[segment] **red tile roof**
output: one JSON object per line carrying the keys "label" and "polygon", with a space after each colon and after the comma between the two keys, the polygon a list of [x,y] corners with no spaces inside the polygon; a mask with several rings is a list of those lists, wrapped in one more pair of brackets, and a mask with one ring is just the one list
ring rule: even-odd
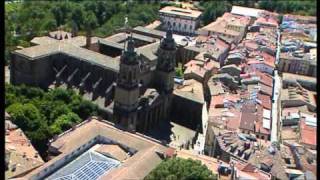
{"label": "red tile roof", "polygon": [[270,87],[273,87],[273,80],[272,76],[268,75],[270,74],[263,73],[259,71],[256,71],[256,74],[260,77],[260,81],[261,83]]}
{"label": "red tile roof", "polygon": [[316,138],[317,134],[317,128],[315,127],[310,126],[305,123],[305,119],[301,119],[300,122],[300,133],[301,142],[305,144],[312,145],[314,146],[317,145],[317,136]]}
{"label": "red tile roof", "polygon": [[247,130],[254,131],[254,122],[257,118],[257,117],[254,113],[248,112],[242,112],[241,115],[241,119],[240,126],[239,128]]}
{"label": "red tile roof", "polygon": [[259,46],[255,41],[246,41],[245,43],[244,41],[244,46],[250,50],[256,50],[260,47]]}
{"label": "red tile roof", "polygon": [[202,78],[204,78],[205,75],[207,71],[205,71],[207,70],[197,65],[191,65],[189,66],[188,66],[184,73],[185,74],[193,74],[193,73],[201,77]]}
{"label": "red tile roof", "polygon": [[257,94],[257,98],[260,102],[261,100],[261,103],[262,107],[270,110],[272,105],[270,96],[259,93]]}
{"label": "red tile roof", "polygon": [[184,67],[187,67],[200,64],[204,64],[203,63],[202,61],[195,60],[191,60],[185,64]]}
{"label": "red tile roof", "polygon": [[240,128],[241,116],[241,112],[235,109],[230,109],[230,112],[234,114],[234,116],[233,117],[229,117],[226,123],[226,126],[228,130],[232,130],[234,131],[238,130],[239,126]]}
{"label": "red tile roof", "polygon": [[265,62],[269,65],[273,67],[275,67],[275,57],[265,52],[261,52],[260,55],[264,58],[264,62]]}
{"label": "red tile roof", "polygon": [[230,47],[229,44],[228,44],[224,41],[219,38],[217,38],[215,44],[215,46],[219,48],[220,49],[226,50],[227,49]]}
{"label": "red tile roof", "polygon": [[271,25],[275,27],[278,27],[278,23],[275,19],[271,18],[264,17],[261,17],[257,18],[257,20],[253,23],[256,24],[266,24]]}
{"label": "red tile roof", "polygon": [[263,84],[259,83],[260,87],[260,92],[267,95],[272,96],[272,91],[273,93],[272,87],[267,86]]}
{"label": "red tile roof", "polygon": [[267,129],[263,127],[262,117],[261,120],[256,123],[256,132],[259,133],[263,134],[270,135],[270,130]]}

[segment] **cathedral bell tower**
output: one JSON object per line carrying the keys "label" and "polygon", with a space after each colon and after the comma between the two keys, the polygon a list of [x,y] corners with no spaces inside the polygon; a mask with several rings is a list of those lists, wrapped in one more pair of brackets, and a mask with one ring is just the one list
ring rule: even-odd
{"label": "cathedral bell tower", "polygon": [[120,59],[120,68],[116,84],[114,102],[114,118],[115,122],[121,125],[125,128],[130,131],[136,131],[137,117],[137,111],[139,99],[139,73],[140,71],[139,66],[139,62],[137,54],[134,49],[134,42],[132,38],[132,33],[126,43],[126,47],[125,47]]}
{"label": "cathedral bell tower", "polygon": [[163,100],[162,106],[164,106],[160,109],[163,109],[162,113],[164,121],[169,121],[169,117],[171,106],[172,98],[172,94],[174,86],[175,64],[177,63],[175,62],[176,56],[176,44],[172,36],[172,30],[170,26],[166,33],[166,37],[161,40],[160,45],[157,51],[158,60],[157,63],[155,75],[155,87],[159,93]]}
{"label": "cathedral bell tower", "polygon": [[170,26],[166,33],[166,37],[165,38],[161,40],[160,45],[157,51],[158,60],[157,63],[156,71],[157,75],[156,82],[156,89],[160,92],[166,94],[171,94],[173,90],[174,84],[175,67],[176,61],[175,63],[176,55],[176,44],[172,36],[172,30]]}

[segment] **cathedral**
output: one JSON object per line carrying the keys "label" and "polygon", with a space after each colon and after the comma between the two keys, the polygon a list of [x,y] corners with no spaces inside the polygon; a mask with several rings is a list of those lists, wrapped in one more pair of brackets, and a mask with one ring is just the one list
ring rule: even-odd
{"label": "cathedral", "polygon": [[170,28],[166,33],[166,37],[162,39],[158,48],[155,52],[158,58],[156,68],[153,72],[153,82],[151,86],[142,88],[143,85],[140,82],[140,69],[142,62],[140,54],[137,54],[134,47],[134,41],[131,34],[127,39],[126,46],[120,58],[120,67],[118,76],[115,87],[115,91],[113,107],[113,118],[114,122],[120,125],[124,128],[130,131],[134,131],[145,132],[153,128],[161,122],[159,121],[169,121],[170,107],[172,100],[172,95],[174,86],[174,82],[176,49],[176,44],[172,36],[172,31]]}
{"label": "cathedral", "polygon": [[[92,102],[98,105],[101,112],[101,116],[116,123],[119,127],[133,132],[137,131],[142,132],[146,132],[154,127],[162,121],[169,121],[170,109],[173,99],[174,78],[177,53],[177,45],[173,38],[172,30],[170,28],[167,32],[159,31],[146,31],[146,29],[139,30],[135,28],[127,32],[121,32],[105,38],[77,36],[72,36],[68,32],[60,31],[53,32],[49,36],[35,37],[31,42],[34,46],[29,47],[16,50],[11,53],[12,59],[10,62],[10,83],[17,85],[22,84],[30,85],[40,87],[44,89],[57,88],[67,88],[72,89],[81,94],[83,98]],[[64,39],[61,37],[69,37]]]}

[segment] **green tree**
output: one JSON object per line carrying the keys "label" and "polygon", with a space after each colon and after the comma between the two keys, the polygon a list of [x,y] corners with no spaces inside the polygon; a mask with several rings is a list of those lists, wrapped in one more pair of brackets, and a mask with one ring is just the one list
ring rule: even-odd
{"label": "green tree", "polygon": [[52,90],[47,93],[45,98],[49,100],[56,101],[63,101],[65,103],[70,103],[72,100],[73,91],[69,90],[65,90],[60,88],[57,88]]}
{"label": "green tree", "polygon": [[203,2],[202,5],[201,5],[204,10],[202,17],[202,22],[203,20],[204,25],[206,25],[216,20],[216,18],[220,17],[221,16],[226,12],[227,12],[231,10],[231,4],[230,4],[226,1],[210,1],[206,2]]}
{"label": "green tree", "polygon": [[84,28],[85,26],[86,35],[87,37],[91,37],[92,35],[93,28],[94,30],[98,25],[97,20],[95,14],[91,11],[87,13],[86,14],[84,20]]}
{"label": "green tree", "polygon": [[76,24],[78,29],[80,29],[81,25],[83,25],[84,15],[84,10],[82,6],[77,6],[73,9],[72,13],[71,18],[75,24]]}
{"label": "green tree", "polygon": [[72,110],[74,112],[79,115],[79,117],[83,119],[87,119],[90,116],[97,115],[98,113],[98,106],[94,104],[89,101],[85,100],[80,100],[82,101],[75,101],[71,103],[70,107]]}
{"label": "green tree", "polygon": [[68,106],[68,105],[63,103],[57,102],[59,103],[55,103],[54,109],[51,109],[51,112],[49,118],[49,124],[51,124],[51,123],[56,121],[56,120],[59,116],[67,114],[71,112],[71,111]]}
{"label": "green tree", "polygon": [[205,180],[212,179],[217,179],[217,176],[212,173],[205,165],[202,165],[200,161],[197,161],[189,159],[175,158],[171,158],[160,163],[155,169],[151,171],[149,175],[145,177],[145,180],[164,179],[201,179]]}
{"label": "green tree", "polygon": [[182,67],[177,67],[175,70],[177,78],[178,77],[183,78],[183,72]]}
{"label": "green tree", "polygon": [[54,123],[50,126],[50,132],[52,136],[60,134],[65,131],[71,128],[72,126],[81,122],[81,118],[76,114],[72,112],[68,112],[70,113],[64,114],[58,117]]}

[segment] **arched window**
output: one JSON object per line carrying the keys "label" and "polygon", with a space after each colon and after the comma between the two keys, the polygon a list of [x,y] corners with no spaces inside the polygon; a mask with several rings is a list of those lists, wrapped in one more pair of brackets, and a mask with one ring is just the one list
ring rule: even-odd
{"label": "arched window", "polygon": [[176,24],[174,21],[173,24],[174,28]]}

